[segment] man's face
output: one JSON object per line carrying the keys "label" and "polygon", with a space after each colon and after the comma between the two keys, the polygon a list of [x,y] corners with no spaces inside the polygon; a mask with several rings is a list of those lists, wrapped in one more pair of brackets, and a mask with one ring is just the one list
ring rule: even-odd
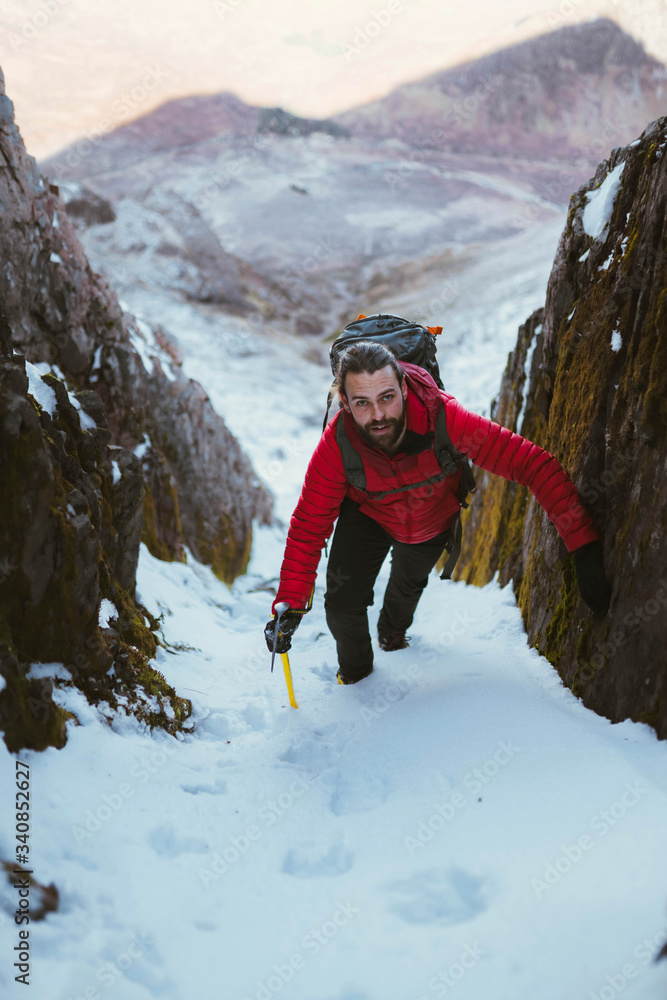
{"label": "man's face", "polygon": [[345,383],[346,397],[343,397],[343,406],[352,416],[360,434],[369,444],[391,453],[402,437],[405,429],[405,402],[407,395],[407,387],[404,380],[401,386],[393,369],[389,365],[371,374],[367,373],[351,373],[346,376]]}

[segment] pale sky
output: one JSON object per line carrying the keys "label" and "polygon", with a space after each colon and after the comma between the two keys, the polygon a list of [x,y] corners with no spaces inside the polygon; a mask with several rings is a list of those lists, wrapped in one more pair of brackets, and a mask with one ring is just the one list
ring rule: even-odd
{"label": "pale sky", "polygon": [[[658,58],[667,63],[667,0],[489,0],[441,2],[437,0],[106,0],[3,0],[0,16],[0,63],[28,151],[39,158],[57,151],[111,115],[118,125],[144,114],[172,97],[229,90],[249,103],[267,106],[280,105],[300,115],[323,117],[381,97],[399,85],[538,34],[603,15],[611,17]],[[122,100],[133,91],[135,100]]]}

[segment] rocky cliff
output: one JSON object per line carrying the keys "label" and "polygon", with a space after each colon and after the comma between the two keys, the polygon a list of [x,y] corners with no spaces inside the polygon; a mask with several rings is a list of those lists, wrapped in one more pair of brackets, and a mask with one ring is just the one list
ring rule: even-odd
{"label": "rocky cliff", "polygon": [[540,507],[524,489],[480,472],[479,490],[467,519],[459,576],[472,584],[485,584],[497,571],[502,586],[512,580],[530,642],[555,665],[563,681],[588,706],[616,722],[628,717],[654,726],[661,738],[667,738],[667,575],[665,557],[667,501],[667,117],[654,121],[636,142],[615,151],[573,196],[548,286],[545,307],[533,315],[521,329],[491,412],[494,418],[551,451],[571,475],[603,539],[606,571],[613,584],[612,608],[603,618],[594,618],[579,597],[572,559]]}
{"label": "rocky cliff", "polygon": [[51,699],[51,681],[30,673],[31,663],[61,662],[90,701],[121,705],[149,723],[175,732],[187,718],[189,706],[150,664],[159,640],[158,624],[133,598],[140,539],[161,559],[184,559],[186,547],[227,582],[243,571],[249,555],[253,519],[270,519],[271,499],[201,387],[183,375],[177,350],[163,333],[124,313],[111,289],[89,267],[56,186],[46,184],[23,146],[0,73],[0,201],[2,209],[0,256],[0,629],[0,726],[10,749],[64,745],[66,714]]}

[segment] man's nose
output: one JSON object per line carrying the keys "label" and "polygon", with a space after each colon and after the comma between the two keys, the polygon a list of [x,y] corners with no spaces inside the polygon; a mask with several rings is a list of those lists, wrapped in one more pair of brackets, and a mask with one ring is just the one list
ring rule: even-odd
{"label": "man's nose", "polygon": [[384,419],[384,410],[380,403],[376,402],[373,406],[373,410],[372,417],[374,421],[378,421]]}

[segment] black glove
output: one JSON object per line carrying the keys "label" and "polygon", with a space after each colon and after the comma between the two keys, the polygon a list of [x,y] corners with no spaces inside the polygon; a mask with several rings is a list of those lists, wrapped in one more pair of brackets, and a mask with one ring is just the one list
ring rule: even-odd
{"label": "black glove", "polygon": [[602,615],[609,609],[612,591],[604,571],[601,542],[593,541],[582,546],[573,552],[578,584],[582,599],[596,615]]}
{"label": "black glove", "polygon": [[[276,648],[276,652],[281,654],[287,652],[291,647],[291,638],[303,617],[303,612],[291,611],[284,612],[279,621],[278,638]],[[264,634],[269,651],[273,652],[273,647],[275,635],[276,620],[275,616],[265,625]]]}

